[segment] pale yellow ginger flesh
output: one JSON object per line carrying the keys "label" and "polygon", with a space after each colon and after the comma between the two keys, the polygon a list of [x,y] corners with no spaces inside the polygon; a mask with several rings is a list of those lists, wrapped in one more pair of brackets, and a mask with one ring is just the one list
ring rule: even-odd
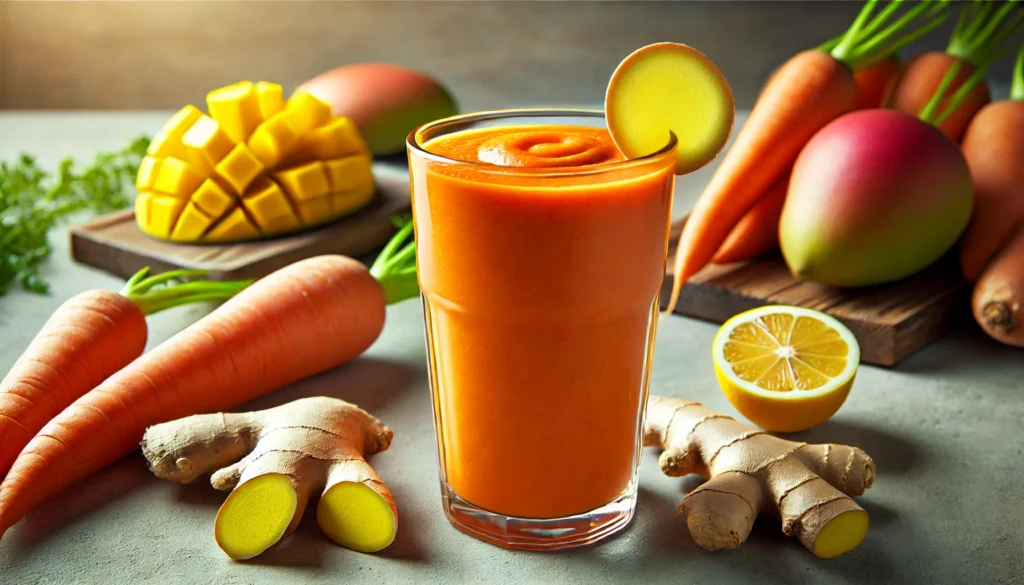
{"label": "pale yellow ginger flesh", "polygon": [[764,513],[781,517],[783,533],[797,539],[818,557],[827,558],[838,556],[860,544],[868,531],[868,514],[850,497],[862,495],[872,484],[876,467],[870,457],[859,448],[835,444],[809,444],[778,438],[705,408],[696,402],[652,396],[648,404],[644,444],[664,449],[658,462],[664,474],[675,477],[696,473],[709,480],[685,496],[677,511],[686,521],[693,540],[705,550],[733,549],[747,539],[757,515]]}
{"label": "pale yellow ginger flesh", "polygon": [[219,490],[232,490],[216,517],[215,540],[228,557],[238,560],[251,558],[267,550],[296,528],[311,497],[320,497],[316,516],[323,531],[338,544],[362,552],[376,552],[392,544],[397,530],[397,510],[391,493],[365,459],[389,447],[393,435],[392,430],[355,405],[328,396],[301,399],[282,406],[258,412],[199,415],[151,427],[143,438],[143,451],[155,476],[180,483],[191,483],[212,472],[211,483]]}

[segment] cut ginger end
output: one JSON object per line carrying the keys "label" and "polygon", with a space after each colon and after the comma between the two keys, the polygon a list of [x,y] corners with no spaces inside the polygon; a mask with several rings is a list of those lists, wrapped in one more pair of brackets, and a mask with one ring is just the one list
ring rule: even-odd
{"label": "cut ginger end", "polygon": [[605,111],[609,131],[617,147],[628,158],[638,158],[655,153],[667,145],[672,133],[677,141],[677,175],[683,175],[699,169],[715,158],[727,142],[733,126],[735,111],[734,100],[730,85],[716,65],[700,52],[686,45],[675,43],[656,43],[637,50],[622,61],[612,76],[606,92]]}
{"label": "cut ginger end", "polygon": [[818,533],[814,540],[813,554],[821,558],[832,558],[840,555],[858,546],[866,536],[869,526],[869,516],[864,510],[851,510],[838,515],[826,524]]}
{"label": "cut ginger end", "polygon": [[364,483],[350,482],[340,482],[329,489],[320,500],[317,510],[317,520],[324,533],[339,545],[360,552],[373,553],[384,549],[394,541],[397,531],[397,522],[394,510],[386,499]]}
{"label": "cut ginger end", "polygon": [[295,515],[298,503],[297,494],[289,478],[280,474],[267,474],[255,478],[238,487],[230,494],[218,513],[215,524],[215,539],[218,545],[231,559],[238,560],[250,559],[265,551],[284,537]]}

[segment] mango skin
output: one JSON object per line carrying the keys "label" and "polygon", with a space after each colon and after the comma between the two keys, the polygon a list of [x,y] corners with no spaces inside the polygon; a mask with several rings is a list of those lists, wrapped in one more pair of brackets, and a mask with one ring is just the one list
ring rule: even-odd
{"label": "mango skin", "polygon": [[780,222],[780,247],[792,274],[802,279],[839,287],[867,286],[899,280],[918,272],[944,255],[955,243],[968,224],[973,206],[973,185],[968,166],[957,145],[932,125],[897,110],[878,109],[853,112],[830,123],[813,137],[800,154],[795,165]]}
{"label": "mango skin", "polygon": [[384,156],[404,152],[406,139],[413,130],[426,123],[458,114],[458,106],[448,90],[433,78],[412,69],[387,63],[361,63],[341,67],[325,72],[300,85],[298,89],[303,89],[331,105],[334,116],[345,116],[354,120],[374,156]]}

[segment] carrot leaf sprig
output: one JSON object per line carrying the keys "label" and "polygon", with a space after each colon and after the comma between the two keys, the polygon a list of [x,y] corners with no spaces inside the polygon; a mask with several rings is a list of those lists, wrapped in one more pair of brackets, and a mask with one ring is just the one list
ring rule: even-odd
{"label": "carrot leaf sprig", "polygon": [[893,55],[943,23],[949,16],[950,0],[924,0],[901,12],[906,0],[893,0],[875,14],[879,0],[868,0],[849,29],[840,37],[824,44],[821,48],[854,71],[865,69]]}
{"label": "carrot leaf sprig", "polygon": [[370,268],[370,273],[379,283],[384,291],[387,305],[418,296],[419,292],[416,269],[416,248],[413,223],[411,217],[403,217],[392,220],[398,231],[386,245]]}
{"label": "carrot leaf sprig", "polygon": [[149,143],[148,137],[139,137],[119,151],[98,154],[90,164],[80,168],[70,157],[62,160],[55,173],[43,170],[32,156],[23,154],[13,162],[0,162],[0,296],[16,286],[35,293],[46,293],[49,286],[39,272],[40,265],[50,256],[52,250],[48,235],[59,222],[80,211],[103,212],[126,207],[130,204],[129,195],[139,166]]}
{"label": "carrot leaf sprig", "polygon": [[173,270],[147,277],[150,268],[144,267],[132,276],[125,284],[120,293],[138,306],[144,315],[150,315],[173,307],[200,302],[214,302],[226,300],[252,283],[252,280],[218,281],[203,279],[208,275],[208,271],[200,270]]}
{"label": "carrot leaf sprig", "polygon": [[1024,44],[1022,42],[1014,68],[1013,79],[1010,92],[1010,99],[1016,101],[1020,101],[1024,102]]}
{"label": "carrot leaf sprig", "polygon": [[977,69],[986,68],[1003,54],[999,51],[1000,45],[1014,33],[1024,32],[1024,11],[1016,10],[1021,0],[1010,0],[1000,3],[989,0],[974,0],[966,5],[961,11],[957,23],[946,50],[947,53],[972,64]]}

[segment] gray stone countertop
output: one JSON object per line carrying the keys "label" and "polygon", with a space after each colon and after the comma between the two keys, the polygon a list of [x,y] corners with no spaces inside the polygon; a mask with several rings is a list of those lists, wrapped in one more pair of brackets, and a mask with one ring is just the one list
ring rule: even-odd
{"label": "gray stone countertop", "polygon": [[[760,518],[749,540],[737,551],[710,553],[696,548],[673,509],[697,478],[673,479],[660,475],[655,452],[643,455],[638,511],[632,524],[623,533],[594,546],[554,553],[509,552],[461,534],[446,522],[441,508],[419,303],[408,301],[389,308],[384,333],[366,355],[345,366],[286,388],[249,405],[258,409],[308,395],[334,395],[360,404],[397,430],[392,448],[372,462],[393,491],[401,513],[397,542],[377,556],[357,553],[332,545],[309,515],[295,534],[251,563],[231,563],[214,544],[211,524],[224,495],[203,484],[182,487],[153,478],[140,455],[132,455],[80,483],[34,512],[0,541],[0,584],[115,584],[427,583],[796,583],[1022,583],[1024,561],[1024,352],[993,343],[970,323],[890,370],[863,365],[848,401],[832,420],[796,437],[812,442],[840,442],[860,446],[877,460],[877,483],[859,502],[871,514],[871,531],[862,546],[834,560],[820,560],[781,533],[778,520]],[[34,153],[49,167],[65,154],[88,160],[95,150],[118,147],[127,137],[157,129],[167,112],[140,113],[0,113],[0,160],[9,160],[22,151]],[[673,315],[662,320],[657,343],[652,392],[698,400],[715,409],[737,416],[716,385],[708,349],[718,326]],[[68,296],[93,287],[120,288],[119,280],[70,261],[65,232],[54,233],[55,252],[44,273],[54,286],[50,297],[16,292],[0,299],[0,371],[5,373],[52,311]],[[150,348],[194,321],[210,308],[198,306],[169,310],[150,319]],[[681,215],[710,175],[710,168],[680,180],[676,215]]]}

